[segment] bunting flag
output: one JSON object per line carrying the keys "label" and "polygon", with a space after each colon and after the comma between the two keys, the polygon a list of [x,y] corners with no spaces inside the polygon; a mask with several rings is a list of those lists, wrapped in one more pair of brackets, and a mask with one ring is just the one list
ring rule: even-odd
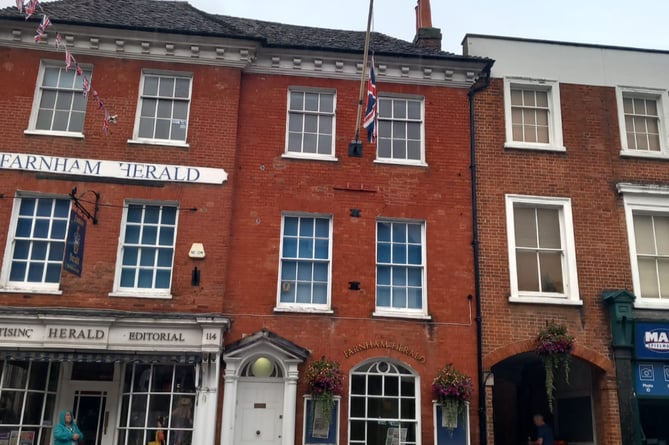
{"label": "bunting flag", "polygon": [[105,134],[108,134],[109,133],[110,121],[110,116],[107,110],[104,110],[105,116],[104,115],[103,126],[103,130]]}
{"label": "bunting flag", "polygon": [[[30,0],[29,2],[24,8],[26,16],[26,20],[30,18],[35,13],[38,6],[38,0]],[[19,2],[17,0],[17,8]],[[21,10],[20,6],[18,10]]]}
{"label": "bunting flag", "polygon": [[74,60],[74,59],[69,49],[67,48],[66,47],[65,54],[65,67],[66,71],[69,71]]}
{"label": "bunting flag", "polygon": [[47,27],[51,25],[51,22],[48,16],[47,15],[43,15],[42,19],[39,26],[38,27],[38,31],[42,31],[43,32],[45,31]]}
{"label": "bunting flag", "polygon": [[42,19],[39,26],[38,27],[34,39],[36,42],[40,42],[45,36],[45,32],[47,27],[51,24],[49,17],[47,15],[43,15]]}
{"label": "bunting flag", "polygon": [[[98,106],[98,109],[103,111],[104,115],[102,128],[105,134],[109,134],[110,128],[110,123],[117,123],[117,115],[111,115],[95,89],[91,95],[91,83],[89,78],[84,74],[84,70],[77,62],[75,58],[63,40],[61,34],[56,31],[55,38],[55,47],[58,49],[65,48],[65,68],[68,72],[73,66],[77,76],[82,76],[82,93],[85,98],[92,96],[94,101]],[[16,7],[20,13],[25,13],[25,19],[27,20],[38,12],[41,13],[41,20],[36,30],[36,34],[34,37],[35,42],[40,42],[46,38],[46,31],[48,27],[53,26],[51,20],[44,11],[38,0],[30,0],[26,3],[22,0],[16,0]]]}
{"label": "bunting flag", "polygon": [[375,79],[374,62],[374,58],[372,57],[367,90],[367,103],[365,116],[363,122],[363,127],[368,131],[368,142],[374,143],[376,140],[378,132],[377,117],[377,92]]}
{"label": "bunting flag", "polygon": [[89,79],[84,74],[83,79],[83,94],[85,98],[87,98],[89,94],[91,88]]}

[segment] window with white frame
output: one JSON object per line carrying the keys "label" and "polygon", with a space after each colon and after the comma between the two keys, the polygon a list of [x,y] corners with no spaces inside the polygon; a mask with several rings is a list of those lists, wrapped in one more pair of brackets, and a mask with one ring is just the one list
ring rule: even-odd
{"label": "window with white frame", "polygon": [[518,79],[506,78],[504,84],[505,106],[506,140],[505,148],[522,148],[564,151],[559,94],[559,83],[554,81]]}
{"label": "window with white frame", "polygon": [[186,145],[187,132],[189,121],[189,112],[191,97],[192,76],[185,74],[176,74],[144,72],[141,79],[140,90],[134,136],[135,141],[140,142],[173,145]]}
{"label": "window with white frame", "polygon": [[509,250],[509,264],[511,288],[510,301],[562,303],[580,304],[570,199],[564,198],[506,195],[507,231]]}
{"label": "window with white frame", "polygon": [[71,204],[70,198],[63,197],[24,193],[18,193],[14,200],[14,205],[5,254],[2,275],[3,286],[7,290],[14,290],[44,292],[58,292],[61,275]]}
{"label": "window with white frame", "polygon": [[290,88],[288,92],[288,120],[286,142],[286,155],[314,158],[334,158],[335,106],[335,91],[329,91],[303,90]]}
{"label": "window with white frame", "polygon": [[280,267],[280,276],[278,294],[278,308],[305,310],[303,309],[324,310],[329,309],[330,295],[331,253],[331,217],[327,216],[303,215],[283,215]]}
{"label": "window with white frame", "polygon": [[176,203],[155,203],[127,202],[124,211],[117,261],[117,268],[114,293],[120,295],[158,297],[170,297],[170,292],[176,235],[178,208]]}
{"label": "window with white frame", "polygon": [[118,431],[119,437],[117,444],[142,444],[154,441],[159,430],[164,433],[165,439],[163,443],[188,445],[192,442],[196,395],[195,382],[196,374],[194,365],[127,363],[125,367]]}
{"label": "window with white frame", "polygon": [[[52,443],[54,419],[58,422],[57,399],[61,366],[58,361],[20,360],[10,360],[2,359],[0,363],[0,406],[2,406],[0,413],[0,430],[5,437],[19,438],[15,435],[20,431],[21,437],[27,437],[26,443],[37,444],[43,444]],[[21,443],[17,440],[8,439],[13,443]]]}
{"label": "window with white frame", "polygon": [[404,365],[385,359],[381,359],[359,365],[352,370],[350,379],[349,428],[349,445],[378,444],[390,443],[387,438],[396,438],[392,443],[409,444],[420,444],[420,407],[417,402],[418,380],[413,372]]}
{"label": "window with white frame", "polygon": [[624,88],[620,87],[616,89],[617,94],[619,122],[621,137],[622,154],[633,156],[669,156],[665,139],[665,121],[667,101],[662,98],[667,94],[666,90],[657,90]]}
{"label": "window with white frame", "polygon": [[29,128],[28,132],[34,132],[70,136],[81,136],[83,131],[87,102],[83,92],[83,81],[84,77],[91,79],[92,69],[83,67],[83,74],[78,76],[75,68],[68,69],[61,63],[43,61],[40,66]]}
{"label": "window with white frame", "polygon": [[378,122],[377,161],[404,163],[421,164],[425,163],[423,136],[424,130],[424,100],[420,98],[414,98],[379,96],[378,101]]}
{"label": "window with white frame", "polygon": [[404,316],[427,316],[425,276],[425,223],[416,221],[406,221],[378,220],[377,227],[376,260],[377,264],[376,303],[376,314]]}
{"label": "window with white frame", "polygon": [[636,297],[634,306],[653,308],[669,308],[669,187],[641,186],[626,184],[619,184],[618,188],[623,194],[627,225],[634,293]]}

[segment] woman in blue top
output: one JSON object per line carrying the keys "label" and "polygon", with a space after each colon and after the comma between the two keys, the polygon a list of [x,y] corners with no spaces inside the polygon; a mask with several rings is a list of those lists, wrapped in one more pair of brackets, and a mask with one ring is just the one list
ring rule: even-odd
{"label": "woman in blue top", "polygon": [[54,445],[76,445],[79,441],[83,440],[83,435],[77,426],[73,421],[71,411],[69,410],[65,410],[60,413],[59,422],[55,427],[53,432],[54,438]]}

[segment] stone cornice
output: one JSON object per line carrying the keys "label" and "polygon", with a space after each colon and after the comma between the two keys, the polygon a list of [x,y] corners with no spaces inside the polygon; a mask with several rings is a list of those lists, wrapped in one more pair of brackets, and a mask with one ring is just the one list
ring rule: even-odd
{"label": "stone cornice", "polygon": [[[362,55],[330,52],[320,52],[293,50],[289,52],[281,49],[261,49],[256,55],[256,59],[245,70],[246,72],[307,77],[321,77],[350,80],[359,80],[363,70]],[[484,60],[479,63],[445,59],[428,59],[409,56],[403,57],[386,57],[376,55],[375,60],[376,76],[377,82],[468,88],[476,81],[485,65]]]}
{"label": "stone cornice", "polygon": [[[362,54],[277,48],[264,48],[257,41],[210,36],[198,36],[89,27],[77,27],[69,26],[58,30],[75,57],[81,55],[189,64],[236,67],[250,73],[350,80],[359,80],[362,74]],[[377,82],[468,88],[476,81],[486,62],[455,58],[423,58],[416,56],[382,56],[376,55]],[[0,21],[0,46],[55,52],[61,51],[55,47],[55,32],[47,33],[40,43],[34,41],[35,30],[34,23]]]}
{"label": "stone cornice", "polygon": [[[102,28],[69,27],[62,29],[58,29],[63,39],[75,57],[79,55],[155,61],[244,68],[254,59],[258,44],[252,41],[214,37],[161,33],[149,33],[134,31],[121,31]],[[55,47],[55,33],[51,29],[39,43],[34,42],[35,27],[13,22],[9,23],[0,21],[0,46],[57,52],[61,51]],[[12,27],[3,26],[8,24]]]}

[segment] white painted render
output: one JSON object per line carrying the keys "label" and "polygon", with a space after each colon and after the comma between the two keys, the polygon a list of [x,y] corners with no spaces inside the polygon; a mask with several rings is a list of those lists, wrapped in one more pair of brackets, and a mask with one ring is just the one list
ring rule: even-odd
{"label": "white painted render", "polygon": [[669,85],[669,52],[663,51],[593,45],[588,45],[565,42],[546,41],[468,34],[463,41],[463,55],[472,56],[488,57],[495,60],[492,70],[492,78],[521,77],[535,79],[543,79],[566,83],[603,86],[620,86],[667,89]]}

